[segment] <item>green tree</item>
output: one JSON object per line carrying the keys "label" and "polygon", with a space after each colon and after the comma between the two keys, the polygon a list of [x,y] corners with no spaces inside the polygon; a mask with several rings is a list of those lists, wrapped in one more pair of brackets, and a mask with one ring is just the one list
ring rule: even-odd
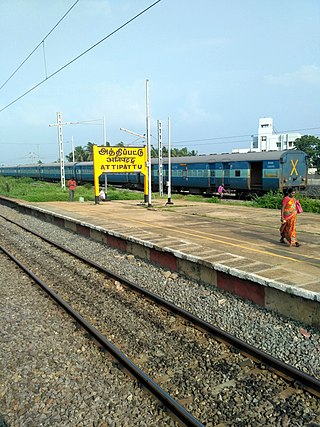
{"label": "green tree", "polygon": [[152,144],[151,147],[151,157],[154,158],[158,158],[158,151],[159,153],[158,149],[156,149]]}
{"label": "green tree", "polygon": [[[70,153],[69,154],[65,156],[67,161],[70,162],[74,161],[73,160],[73,156],[72,152]],[[58,159],[57,162],[60,162],[60,159]]]}
{"label": "green tree", "polygon": [[[93,157],[93,146],[94,144],[90,142],[89,141],[85,147],[79,146],[75,147],[74,150],[74,157],[76,162],[91,161],[92,161]],[[73,156],[72,152],[67,155],[66,156],[67,161],[73,162]]]}
{"label": "green tree", "polygon": [[[185,156],[189,157],[190,156],[194,156],[198,155],[198,152],[194,150],[190,151],[188,151],[187,147],[185,147],[181,149],[175,148],[171,149],[171,156],[174,157],[185,157]],[[152,144],[151,147],[151,157],[154,158],[158,158],[158,149],[156,149]],[[168,157],[168,151],[167,147],[163,147],[163,157]]]}
{"label": "green tree", "polygon": [[[83,147],[81,146],[77,146],[76,148],[75,146],[74,153],[75,161],[78,162],[79,162],[87,161],[87,154]],[[71,154],[71,162],[72,160],[72,152]]]}
{"label": "green tree", "polygon": [[304,151],[309,157],[309,165],[313,167],[317,167],[317,159],[320,158],[320,140],[318,137],[309,135],[305,135],[299,138],[297,138],[294,142],[294,147],[295,149]]}
{"label": "green tree", "polygon": [[93,147],[94,143],[90,142],[88,142],[85,148],[84,149],[85,153],[86,151],[87,160],[85,161],[92,161],[93,159]]}

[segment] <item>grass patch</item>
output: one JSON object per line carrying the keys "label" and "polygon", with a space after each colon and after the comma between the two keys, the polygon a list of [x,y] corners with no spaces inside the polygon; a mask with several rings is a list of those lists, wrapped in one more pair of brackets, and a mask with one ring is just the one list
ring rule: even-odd
{"label": "grass patch", "polygon": [[[22,178],[4,177],[0,176],[0,195],[32,202],[69,201],[69,193],[68,189],[62,189],[60,183],[52,183],[41,181],[37,181],[30,178]],[[109,200],[144,200],[144,195],[140,192],[134,192],[127,190],[118,190],[111,186],[108,188],[108,192],[107,196]],[[80,197],[83,197],[85,201],[90,201],[94,202],[95,198],[93,185],[87,183],[83,185],[78,185],[75,191],[75,200],[79,200]]]}
{"label": "grass patch", "polygon": [[[273,192],[271,191],[266,194],[262,196],[254,198],[251,202],[252,206],[261,208],[276,209],[280,210],[282,204],[283,194],[279,192]],[[305,212],[320,213],[320,199],[314,199],[308,198],[296,192],[296,199],[300,200],[301,205],[304,211]]]}
{"label": "grass patch", "polygon": [[[68,189],[62,190],[60,183],[50,183],[42,181],[37,181],[30,178],[17,178],[0,176],[0,195],[32,202],[69,201],[69,195]],[[200,195],[190,195],[174,194],[173,199],[174,203],[181,201],[208,203],[215,203],[242,206],[247,206],[281,210],[282,192],[270,192],[260,197],[256,197],[251,201],[245,201],[221,200],[217,197],[204,197]],[[119,189],[109,185],[107,196],[108,200],[137,200],[144,201],[144,195],[142,192]],[[86,184],[77,186],[75,193],[75,200],[79,200],[81,196],[86,201],[95,201],[93,184],[87,183]],[[298,194],[295,197],[300,200],[303,210],[306,212],[320,213],[320,200],[307,198]],[[161,197],[156,193],[152,193],[152,200],[167,200],[167,194]]]}

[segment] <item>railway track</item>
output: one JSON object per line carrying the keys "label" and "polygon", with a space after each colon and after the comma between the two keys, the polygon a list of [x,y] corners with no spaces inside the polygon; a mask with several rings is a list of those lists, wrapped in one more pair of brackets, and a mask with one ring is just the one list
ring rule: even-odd
{"label": "railway track", "polygon": [[[216,425],[221,419],[228,423],[228,416],[233,417],[232,407],[237,406],[239,423],[248,419],[248,405],[257,409],[255,415],[258,419],[265,411],[281,413],[290,401],[295,401],[298,406],[308,403],[314,406],[314,398],[309,393],[319,397],[320,391],[320,381],[298,370],[275,359],[169,303],[125,279],[82,257],[78,257],[51,241],[24,229],[19,225],[12,222],[5,228],[11,232],[2,235],[6,247],[25,264],[26,268],[37,272],[37,276],[72,306],[74,310],[79,311],[95,329],[118,347],[142,370],[156,382],[156,388],[160,385],[166,396],[173,396],[178,402],[179,410],[174,410],[167,401],[162,403],[177,415],[180,410],[190,415],[192,421],[200,424],[188,424],[189,420],[182,421],[188,425]],[[95,337],[99,344],[104,346],[99,337]],[[2,216],[3,225],[9,219]]]}
{"label": "railway track", "polygon": [[1,427],[12,427],[25,425],[49,427],[74,426],[115,426],[134,425],[156,427],[176,426],[169,414],[161,409],[157,400],[147,393],[141,385],[126,374],[107,352],[97,351],[97,346],[85,331],[56,304],[19,268],[0,250],[0,263],[2,271],[0,282],[0,293],[2,303],[0,307],[1,331],[1,342],[0,423]]}

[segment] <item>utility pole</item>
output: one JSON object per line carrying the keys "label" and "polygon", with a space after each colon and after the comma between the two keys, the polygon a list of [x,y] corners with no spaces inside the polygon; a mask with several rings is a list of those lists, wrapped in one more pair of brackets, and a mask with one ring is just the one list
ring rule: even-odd
{"label": "utility pole", "polygon": [[146,127],[147,145],[147,149],[148,157],[147,161],[148,165],[148,207],[152,207],[151,198],[151,191],[152,187],[151,178],[151,153],[150,132],[150,115],[149,94],[149,80],[146,80]]}
{"label": "utility pole", "polygon": [[37,151],[38,163],[40,160],[40,152],[39,148],[40,144],[37,144]]}
{"label": "utility pole", "polygon": [[[61,184],[61,188],[65,189],[65,175],[64,154],[63,144],[62,127],[62,116],[60,112],[57,112],[57,124],[49,124],[49,127],[56,126],[57,126],[58,130],[58,138],[59,148],[60,168]],[[70,124],[68,123],[63,123],[66,124]]]}
{"label": "utility pole", "polygon": [[29,152],[29,157],[31,161],[32,165],[33,164],[37,163],[35,162],[38,157],[37,154],[36,154],[33,152]]}
{"label": "utility pole", "polygon": [[163,161],[162,142],[162,121],[158,119],[157,123],[158,131],[158,161],[159,189],[159,196],[163,196]]}
{"label": "utility pole", "polygon": [[[105,117],[103,117],[103,145],[106,146],[107,144],[106,128]],[[107,193],[108,195],[107,188],[107,173],[104,173],[105,181],[105,195],[107,201]]]}
{"label": "utility pole", "polygon": [[72,157],[74,163],[75,161],[75,156],[74,143],[73,136],[71,137],[72,151]]}
{"label": "utility pole", "polygon": [[106,126],[106,124],[105,117],[103,117],[102,121],[103,119],[103,145],[106,146],[107,144]]}
{"label": "utility pole", "polygon": [[171,200],[171,128],[170,119],[168,116],[168,179],[167,183],[168,199],[167,204],[173,204],[173,202]]}
{"label": "utility pole", "polygon": [[[144,203],[147,203],[148,199],[148,176],[144,176]],[[145,145],[145,139],[146,135],[145,134],[143,135],[137,133],[124,128],[120,128],[120,130],[133,135],[138,136],[138,137],[143,139],[144,141],[144,147]],[[148,159],[147,162],[148,164]],[[148,172],[148,167],[147,170]]]}
{"label": "utility pole", "polygon": [[75,162],[75,154],[74,143],[74,139],[72,135],[71,140],[72,141],[67,141],[64,143],[71,143],[72,151],[72,162]]}
{"label": "utility pole", "polygon": [[[103,120],[103,137],[104,141],[103,142],[105,146],[106,144],[105,118],[99,119],[83,121],[75,122],[68,122],[62,123],[62,116],[60,112],[58,112],[57,115],[57,124],[49,124],[49,127],[57,126],[58,128],[58,136],[59,148],[60,166],[61,182],[61,186],[64,190],[65,188],[65,169],[63,141],[62,132],[62,126],[65,125],[73,125],[86,123],[90,123],[99,121]],[[74,148],[73,150],[73,162],[74,160]],[[72,143],[73,141],[73,136],[72,138]]]}

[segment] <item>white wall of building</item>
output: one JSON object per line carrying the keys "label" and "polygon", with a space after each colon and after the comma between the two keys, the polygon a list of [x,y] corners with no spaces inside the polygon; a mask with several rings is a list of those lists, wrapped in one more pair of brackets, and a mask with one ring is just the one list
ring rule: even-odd
{"label": "white wall of building", "polygon": [[296,138],[301,138],[302,134],[293,132],[284,134],[279,134],[274,130],[273,123],[273,119],[264,117],[259,119],[259,123],[258,132],[257,136],[252,136],[251,148],[232,149],[232,153],[245,153],[251,151],[257,152],[266,151],[278,151],[290,149],[294,148],[293,144]]}
{"label": "white wall of building", "polygon": [[251,147],[251,151],[255,151],[260,152],[260,151],[285,150],[294,148],[294,144],[295,139],[300,138],[301,134],[293,132],[284,134],[285,133],[279,134],[274,131],[273,122],[273,118],[260,118],[259,120],[258,135],[252,139]]}

